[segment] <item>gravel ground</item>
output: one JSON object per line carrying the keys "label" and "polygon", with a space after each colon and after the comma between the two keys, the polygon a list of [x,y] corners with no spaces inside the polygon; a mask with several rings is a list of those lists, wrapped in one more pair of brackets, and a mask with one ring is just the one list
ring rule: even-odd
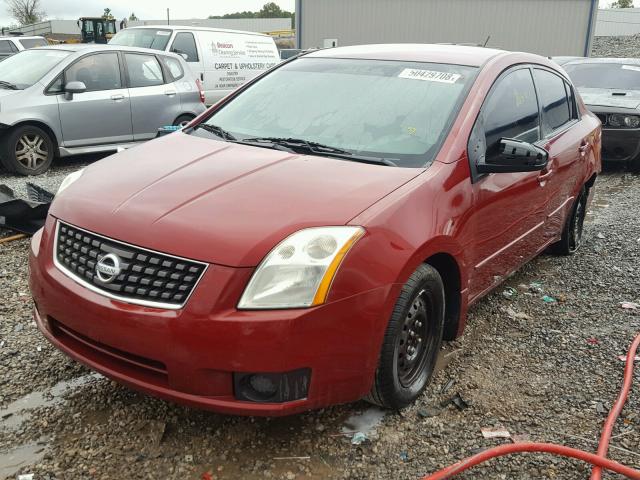
{"label": "gravel ground", "polygon": [[[571,258],[544,255],[531,262],[494,293],[470,309],[468,328],[460,339],[446,345],[443,367],[417,405],[400,412],[388,412],[362,445],[351,445],[351,435],[342,432],[374,425],[381,414],[362,402],[280,419],[238,418],[189,409],[139,394],[90,372],[49,346],[33,324],[27,282],[27,239],[0,245],[0,357],[0,477],[15,478],[16,473],[35,473],[35,479],[137,478],[162,479],[207,479],[206,471],[215,479],[286,478],[415,479],[470,454],[509,440],[482,438],[480,428],[500,426],[535,441],[549,441],[594,451],[602,423],[620,388],[623,365],[619,358],[640,328],[640,311],[620,308],[623,301],[640,302],[640,177],[617,171],[602,175],[597,184],[597,195],[587,222],[583,249]],[[497,459],[458,478],[580,479],[589,475],[581,463],[536,454]],[[636,386],[615,429],[611,458],[640,469],[640,374],[635,373]],[[37,177],[36,182],[55,190],[57,182],[88,160],[57,166],[48,177]],[[470,406],[463,410],[440,403],[458,393]],[[0,183],[19,184],[25,180],[0,175]],[[518,293],[510,299],[501,294],[509,285]],[[545,303],[541,296],[549,295],[558,301]]]}
{"label": "gravel ground", "polygon": [[610,56],[615,57],[640,57],[640,34],[635,35],[603,37],[594,37],[592,47],[591,55],[594,57],[606,57]]}

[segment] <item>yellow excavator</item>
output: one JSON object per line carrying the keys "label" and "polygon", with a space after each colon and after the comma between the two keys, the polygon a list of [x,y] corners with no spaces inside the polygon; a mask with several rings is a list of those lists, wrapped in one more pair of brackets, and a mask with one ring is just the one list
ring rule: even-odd
{"label": "yellow excavator", "polygon": [[94,43],[105,44],[116,34],[116,28],[115,19],[111,18],[97,17],[80,17],[77,23],[81,31],[81,43]]}

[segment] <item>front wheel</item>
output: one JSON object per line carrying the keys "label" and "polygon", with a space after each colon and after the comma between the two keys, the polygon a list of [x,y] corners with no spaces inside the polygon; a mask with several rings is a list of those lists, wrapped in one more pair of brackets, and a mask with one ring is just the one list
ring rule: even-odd
{"label": "front wheel", "polygon": [[187,125],[193,120],[194,116],[185,114],[180,116],[174,121],[173,126],[177,126],[183,128]]}
{"label": "front wheel", "polygon": [[381,406],[394,409],[404,408],[416,400],[428,384],[434,371],[442,341],[444,326],[444,312],[445,298],[443,282],[437,270],[429,265],[423,263],[411,276],[404,286],[396,303],[384,337],[379,363],[372,388],[366,400]]}
{"label": "front wheel", "polygon": [[24,175],[38,175],[48,170],[52,162],[54,155],[54,145],[52,140],[48,134],[40,128],[30,125],[19,126],[8,131],[1,145],[0,160],[5,168],[9,171]]}

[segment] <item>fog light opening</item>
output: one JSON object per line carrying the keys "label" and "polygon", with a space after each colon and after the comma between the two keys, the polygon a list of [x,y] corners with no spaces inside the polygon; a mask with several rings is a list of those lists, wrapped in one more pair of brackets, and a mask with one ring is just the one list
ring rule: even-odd
{"label": "fog light opening", "polygon": [[299,369],[293,371],[281,373],[261,373],[257,372],[243,373],[234,373],[234,391],[236,399],[246,401],[268,403],[279,403],[307,398],[310,378],[310,369]]}

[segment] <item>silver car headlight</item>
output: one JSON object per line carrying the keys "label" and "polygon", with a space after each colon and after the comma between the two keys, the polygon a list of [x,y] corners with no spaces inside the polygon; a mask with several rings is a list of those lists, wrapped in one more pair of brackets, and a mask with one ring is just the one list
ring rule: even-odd
{"label": "silver car headlight", "polygon": [[313,306],[324,303],[336,272],[348,251],[365,232],[362,227],[342,226],[320,227],[303,229],[291,235],[281,242],[268,254],[255,271],[238,304],[238,309],[260,309],[301,308]]}
{"label": "silver car headlight", "polygon": [[57,191],[56,195],[58,195],[64,190],[80,178],[84,171],[84,169],[81,169],[77,171],[70,174],[66,176],[60,185]]}
{"label": "silver car headlight", "polygon": [[610,114],[608,120],[610,125],[616,127],[638,128],[640,125],[640,116],[635,115],[615,114]]}

